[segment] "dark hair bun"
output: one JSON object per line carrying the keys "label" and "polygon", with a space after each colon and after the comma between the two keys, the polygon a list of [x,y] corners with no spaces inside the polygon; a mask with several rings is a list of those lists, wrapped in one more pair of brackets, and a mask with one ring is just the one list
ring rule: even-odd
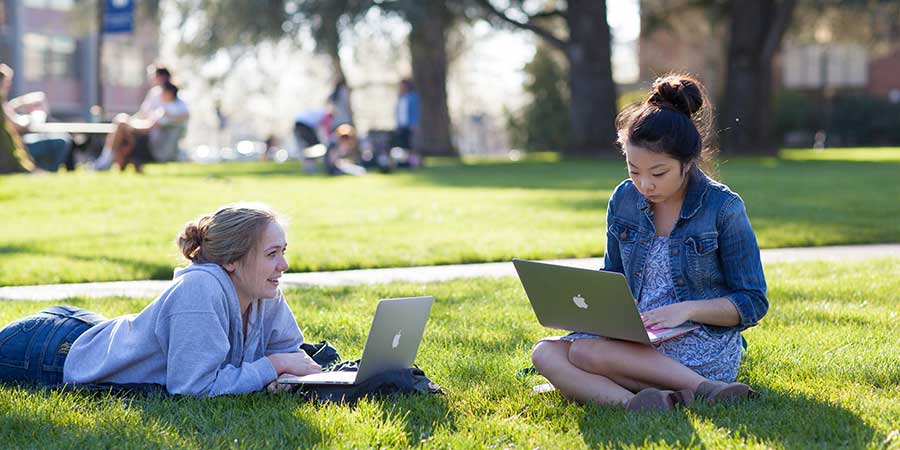
{"label": "dark hair bun", "polygon": [[699,82],[689,77],[678,75],[669,75],[657,79],[654,83],[649,97],[647,103],[654,105],[658,107],[670,109],[681,112],[690,117],[700,110],[703,105],[703,94]]}

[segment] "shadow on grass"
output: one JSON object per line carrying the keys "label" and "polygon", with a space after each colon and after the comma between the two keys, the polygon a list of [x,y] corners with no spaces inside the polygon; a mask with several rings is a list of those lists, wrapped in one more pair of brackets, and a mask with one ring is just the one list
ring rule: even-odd
{"label": "shadow on grass", "polygon": [[[247,396],[226,396],[213,399],[165,398],[140,404],[143,417],[163,422],[180,431],[191,430],[190,438],[201,443],[200,447],[243,445],[282,448],[292,447],[305,448],[321,445],[329,447],[340,446],[341,435],[329,435],[328,426],[325,430],[303,418],[304,413],[318,414],[316,407],[324,404],[310,403],[290,394],[284,394],[274,397],[263,393]],[[455,420],[443,397],[432,395],[392,395],[368,400],[381,412],[381,422],[403,421],[407,445],[414,446],[426,441],[439,427],[455,431]],[[345,407],[352,411],[357,406],[350,404]]]}
{"label": "shadow on grass", "polygon": [[298,408],[304,408],[305,403],[290,395],[273,396],[260,394],[223,396],[210,399],[198,399],[187,397],[158,397],[132,404],[140,409],[143,417],[166,424],[192,440],[199,443],[199,447],[218,448],[229,446],[284,448],[288,447],[307,448],[322,444],[326,438],[318,427],[298,414]]}
{"label": "shadow on grass", "polygon": [[[171,433],[140,432],[122,427],[110,427],[99,425],[87,427],[72,423],[59,423],[28,415],[16,415],[7,411],[0,413],[0,440],[5,448],[71,448],[169,448],[186,446],[184,443],[172,445],[173,437]],[[181,436],[179,432],[173,439],[177,440]]]}
{"label": "shadow on grass", "polygon": [[767,446],[779,448],[807,448],[862,447],[872,441],[876,434],[875,430],[853,412],[837,405],[811,398],[784,392],[768,391],[756,400],[730,405],[714,405],[696,404],[687,411],[681,410],[669,413],[629,414],[623,410],[611,411],[607,408],[587,407],[579,422],[579,427],[585,442],[589,447],[608,446],[614,447],[637,446],[653,443],[669,446],[698,446],[702,448],[717,448],[723,446],[722,441],[705,442],[691,420],[705,422],[701,428],[709,427],[731,437],[744,440],[744,445],[757,440]]}
{"label": "shadow on grass", "polygon": [[875,437],[876,431],[853,412],[838,405],[801,395],[788,392],[768,391],[759,399],[740,405],[718,405],[713,407],[705,406],[697,409],[698,415],[715,426],[729,430],[733,433],[756,438],[774,447],[789,448],[814,447],[823,448],[832,447],[863,447]]}
{"label": "shadow on grass", "polygon": [[[176,264],[163,264],[118,257],[112,257],[108,255],[100,256],[87,256],[58,251],[48,251],[36,246],[22,245],[5,245],[0,247],[0,255],[7,254],[27,254],[33,256],[37,256],[58,257],[76,261],[82,261],[92,263],[96,263],[98,259],[109,262],[116,266],[125,266],[142,275],[138,275],[138,279],[145,278],[156,280],[168,280],[172,278],[174,268]],[[99,281],[95,279],[77,278],[66,280],[71,283]]]}
{"label": "shadow on grass", "polygon": [[26,246],[2,245],[0,248],[0,254],[8,254],[25,253],[29,253],[32,251],[30,247]]}
{"label": "shadow on grass", "polygon": [[[624,161],[619,159],[596,160],[529,161],[512,163],[482,163],[470,165],[450,165],[434,167],[410,173],[410,183],[422,183],[455,187],[482,187],[561,190],[589,190],[600,189],[611,190],[628,176]],[[720,179],[727,183],[757,183],[759,179],[774,176],[783,177],[785,182],[827,186],[842,185],[861,186],[856,180],[860,177],[847,177],[848,172],[863,174],[865,180],[872,178],[888,181],[894,178],[900,163],[890,162],[855,161],[798,160],[763,158],[735,158],[722,162]]]}
{"label": "shadow on grass", "polygon": [[449,433],[457,431],[455,416],[449,409],[446,398],[438,395],[427,395],[407,396],[397,395],[384,398],[376,399],[371,401],[382,411],[382,420],[386,423],[399,416],[405,422],[404,426],[407,442],[410,447],[416,447],[427,442],[430,437],[434,435],[436,430],[442,429]]}
{"label": "shadow on grass", "polygon": [[[576,190],[591,189],[611,189],[627,177],[624,160],[616,154],[613,158],[595,159],[564,159],[560,161],[481,162],[472,164],[464,164],[457,162],[433,165],[417,171],[399,171],[390,175],[405,178],[412,184],[430,184],[457,187],[491,187],[504,188]],[[865,172],[877,178],[882,176],[893,177],[900,163],[892,161],[816,160],[742,157],[722,159],[720,170],[728,179],[751,178],[772,174],[772,170],[790,172],[793,179],[829,185],[847,178],[844,176],[848,170]],[[265,176],[319,178],[323,180],[336,179],[319,173],[304,173],[296,162],[283,164],[259,162],[204,164],[176,164],[161,166],[156,175],[183,178],[205,178],[226,181],[231,177]],[[820,176],[822,171],[831,172],[834,176]]]}
{"label": "shadow on grass", "polygon": [[[323,444],[325,437],[317,426],[296,413],[304,404],[288,394],[276,397],[263,394],[218,397],[211,399],[154,395],[134,397],[87,392],[69,394],[74,398],[79,416],[89,420],[87,426],[80,420],[74,421],[64,415],[58,417],[52,413],[34,414],[30,413],[17,414],[0,410],[0,440],[3,448],[215,448],[235,447],[272,448],[308,448]],[[23,389],[19,397],[31,401],[46,401],[56,395],[51,391]]]}
{"label": "shadow on grass", "polygon": [[196,164],[182,164],[162,166],[155,175],[180,178],[205,178],[211,181],[223,181],[227,182],[229,177],[255,177],[260,176],[267,177],[271,176],[280,177],[325,177],[321,173],[311,174],[303,172],[299,163],[288,163],[284,164],[252,162],[246,163],[226,163],[206,165]]}
{"label": "shadow on grass", "polygon": [[584,442],[589,448],[606,447],[616,448],[629,447],[640,447],[645,443],[661,443],[663,447],[685,446],[692,445],[707,448],[700,442],[700,438],[693,426],[687,412],[681,410],[668,413],[645,413],[639,414],[629,413],[621,408],[615,408],[586,406],[578,424]]}
{"label": "shadow on grass", "polygon": [[[35,404],[36,408],[0,409],[0,440],[3,448],[137,448],[170,448],[174,446],[185,446],[189,441],[182,433],[185,427],[181,426],[166,430],[149,417],[144,416],[140,407],[134,407],[143,402],[165,402],[157,396],[139,400],[101,394],[96,392],[70,393],[37,388],[0,385],[3,397],[9,394],[24,404]],[[72,420],[71,413],[76,413],[81,420]],[[138,415],[136,421],[127,416]]]}
{"label": "shadow on grass", "polygon": [[560,162],[529,162],[445,166],[425,169],[407,175],[408,184],[424,184],[463,188],[499,188],[561,190],[611,190],[628,176],[623,163],[618,161],[564,161]]}

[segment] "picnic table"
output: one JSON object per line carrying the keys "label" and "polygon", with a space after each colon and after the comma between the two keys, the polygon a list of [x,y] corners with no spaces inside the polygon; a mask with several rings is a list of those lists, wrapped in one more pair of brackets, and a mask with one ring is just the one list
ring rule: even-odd
{"label": "picnic table", "polygon": [[113,123],[70,122],[69,122],[33,122],[28,129],[28,133],[68,133],[73,135],[73,151],[68,152],[65,162],[66,169],[70,171],[74,170],[76,165],[74,151],[75,148],[82,148],[90,143],[89,135],[104,135],[114,133],[117,125]]}
{"label": "picnic table", "polygon": [[110,123],[71,122],[45,122],[43,123],[34,123],[29,128],[29,132],[46,133],[67,133],[90,134],[109,134],[114,132],[116,128],[116,124]]}

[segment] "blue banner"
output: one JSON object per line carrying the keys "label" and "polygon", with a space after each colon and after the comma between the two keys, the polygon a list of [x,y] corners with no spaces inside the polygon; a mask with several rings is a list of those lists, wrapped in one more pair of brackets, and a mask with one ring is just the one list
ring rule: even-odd
{"label": "blue banner", "polygon": [[134,4],[133,0],[101,0],[105,2],[105,8],[103,18],[103,33],[109,34],[120,33],[133,33]]}

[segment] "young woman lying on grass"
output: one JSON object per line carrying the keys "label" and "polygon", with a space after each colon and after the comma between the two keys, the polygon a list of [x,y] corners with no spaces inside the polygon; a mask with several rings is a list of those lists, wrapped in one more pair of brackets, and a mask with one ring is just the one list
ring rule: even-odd
{"label": "young woman lying on grass", "polygon": [[186,225],[176,241],[191,265],[177,270],[170,287],[140,313],[107,320],[98,314],[71,306],[55,306],[10,324],[0,331],[0,382],[48,386],[87,383],[153,383],[165,386],[169,393],[202,396],[243,393],[261,390],[281,374],[303,375],[322,371],[300,348],[304,338],[281,292],[278,279],[288,268],[284,255],[286,245],[285,234],[276,214],[264,205],[234,203]]}
{"label": "young woman lying on grass", "polygon": [[742,399],[754,394],[746,384],[734,382],[743,351],[740,331],[757,324],[768,308],[766,288],[757,242],[741,198],[724,185],[711,180],[698,165],[708,157],[701,134],[709,117],[709,104],[701,84],[691,77],[672,75],[657,80],[645,102],[620,114],[618,120],[619,138],[630,175],[612,194],[607,208],[607,242],[604,269],[625,274],[647,328],[671,328],[692,320],[702,327],[680,337],[651,346],[582,333],[539,341],[531,355],[536,368],[567,398],[584,403],[623,404],[630,410],[667,409],[690,404],[696,396],[712,402]]}

